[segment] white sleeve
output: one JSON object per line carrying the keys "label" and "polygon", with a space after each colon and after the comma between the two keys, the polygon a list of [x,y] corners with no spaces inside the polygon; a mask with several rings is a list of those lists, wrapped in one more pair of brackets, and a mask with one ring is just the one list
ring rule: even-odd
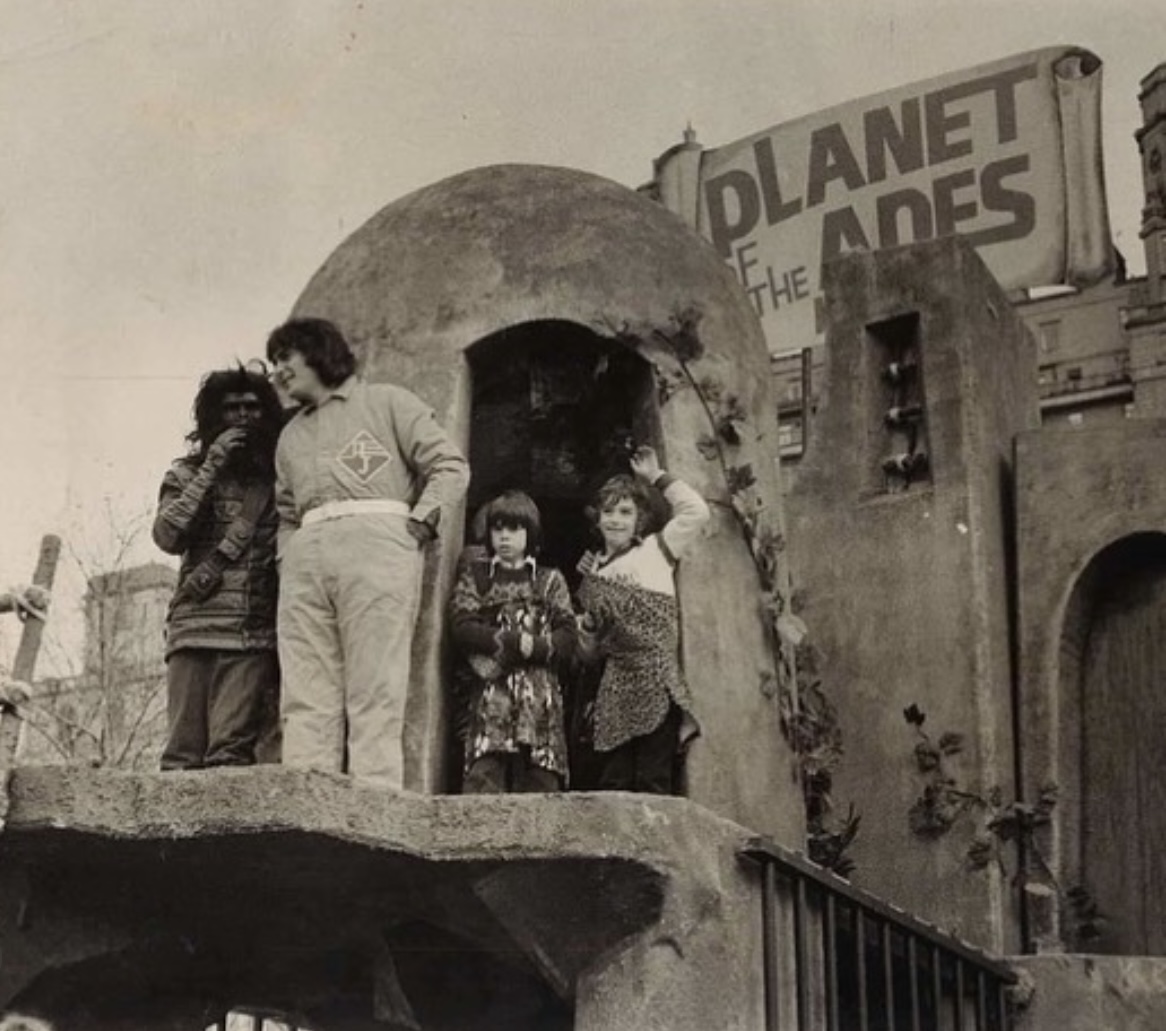
{"label": "white sleeve", "polygon": [[663,493],[670,506],[671,516],[660,533],[665,552],[674,560],[680,559],[695,543],[710,518],[710,511],[708,505],[699,493],[680,479],[672,479],[663,487]]}

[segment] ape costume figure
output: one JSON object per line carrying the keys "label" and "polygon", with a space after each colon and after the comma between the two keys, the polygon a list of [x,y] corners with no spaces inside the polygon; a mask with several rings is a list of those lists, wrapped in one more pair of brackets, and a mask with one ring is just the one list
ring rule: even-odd
{"label": "ape costume figure", "polygon": [[194,403],[194,429],[187,437],[192,452],[174,462],[164,477],[153,532],[154,541],[164,552],[182,556],[179,581],[167,618],[167,649],[169,733],[161,764],[164,771],[255,763],[257,744],[274,736],[279,676],[275,630],[278,589],[276,558],[278,519],[274,503],[274,453],[282,422],[282,408],[274,389],[262,373],[240,368],[210,372],[203,380]]}

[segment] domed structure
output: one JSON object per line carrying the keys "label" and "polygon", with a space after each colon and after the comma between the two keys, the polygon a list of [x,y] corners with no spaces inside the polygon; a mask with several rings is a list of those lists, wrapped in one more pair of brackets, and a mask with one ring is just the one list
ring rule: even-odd
{"label": "domed structure", "polygon": [[[310,281],[294,312],[335,320],[357,350],[366,379],[401,383],[425,399],[470,458],[473,474],[469,510],[508,486],[527,489],[539,502],[547,528],[544,558],[569,574],[588,542],[587,500],[604,477],[625,470],[629,443],[652,443],[666,466],[701,491],[715,510],[706,537],[677,574],[686,667],[703,729],[688,762],[688,796],[755,828],[800,842],[802,805],[790,778],[790,756],[780,731],[771,630],[761,588],[783,590],[776,415],[769,396],[769,359],[759,322],[729,270],[710,248],[668,211],[644,196],[591,174],[551,167],[509,165],[476,169],[432,185],[387,206],[340,246]],[[407,708],[406,781],[423,792],[443,789],[446,728],[442,647],[444,605],[464,530],[459,525],[444,528],[442,549],[430,561],[414,650],[415,670]],[[751,550],[771,565],[760,573]]]}

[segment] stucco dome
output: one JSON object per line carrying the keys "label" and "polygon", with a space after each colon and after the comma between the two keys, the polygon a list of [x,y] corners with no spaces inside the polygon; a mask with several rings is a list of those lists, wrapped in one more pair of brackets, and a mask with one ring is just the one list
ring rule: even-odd
{"label": "stucco dome", "polygon": [[[516,487],[534,496],[545,521],[540,559],[571,573],[588,539],[585,508],[595,485],[614,472],[627,472],[627,444],[652,443],[668,468],[712,501],[713,514],[699,547],[684,558],[678,581],[686,678],[700,697],[696,715],[705,732],[686,760],[687,797],[759,830],[798,841],[803,824],[800,794],[788,789],[789,749],[781,736],[774,659],[756,568],[735,512],[745,511],[759,540],[778,540],[781,522],[777,419],[769,388],[769,358],[759,320],[733,274],[712,248],[673,214],[652,199],[594,175],[553,167],[508,165],[475,169],[429,186],[386,206],[338,247],[305,288],[293,313],[336,321],[359,354],[364,378],[400,383],[424,399],[470,459],[472,478],[466,506],[472,511],[501,489]],[[427,562],[404,725],[407,785],[424,791],[441,784],[446,669],[442,655],[446,602],[468,519],[465,511],[443,518],[441,546]]]}
{"label": "stucco dome", "polygon": [[[665,327],[683,310],[698,309],[702,316],[701,339],[715,350],[725,349],[767,365],[767,354],[761,328],[732,274],[710,246],[659,203],[611,181],[575,170],[543,166],[501,165],[470,170],[417,191],[386,206],[338,247],[309,283],[296,305],[295,314],[333,318],[369,362],[368,376],[412,379],[408,357],[423,355],[426,366],[434,361],[433,348],[458,350],[503,327],[540,319],[570,319],[608,336],[624,328]],[[389,361],[384,349],[396,353],[398,361]]]}

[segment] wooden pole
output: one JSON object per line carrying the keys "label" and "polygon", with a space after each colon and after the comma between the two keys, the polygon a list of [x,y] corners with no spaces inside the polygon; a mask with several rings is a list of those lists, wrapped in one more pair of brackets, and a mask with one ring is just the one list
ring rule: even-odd
{"label": "wooden pole", "polygon": [[[45,621],[33,615],[26,615],[21,636],[12,671],[12,679],[32,684]],[[7,770],[14,765],[22,719],[17,710],[11,706],[0,704],[0,770]],[[42,538],[37,564],[31,584],[51,590],[61,549],[61,540],[56,535],[48,534]]]}

